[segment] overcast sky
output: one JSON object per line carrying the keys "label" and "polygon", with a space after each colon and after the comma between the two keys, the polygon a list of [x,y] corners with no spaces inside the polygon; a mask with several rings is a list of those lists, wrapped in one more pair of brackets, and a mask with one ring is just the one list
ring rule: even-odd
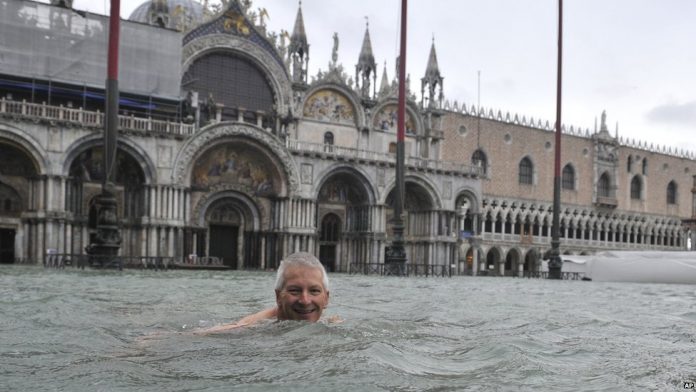
{"label": "overcast sky", "polygon": [[[563,124],[592,129],[604,109],[612,135],[618,122],[619,136],[696,151],[696,0],[565,0],[564,5]],[[411,88],[418,93],[433,37],[444,82],[445,99],[470,105],[478,102],[478,74],[480,70],[480,99],[483,107],[542,120],[553,124],[555,116],[557,32],[557,0],[411,0],[409,4],[407,70],[411,77]],[[302,0],[302,9],[310,47],[310,75],[315,75],[318,69],[326,70],[331,54],[333,32],[339,35],[339,61],[353,78],[368,16],[373,49],[379,67],[378,84],[386,60],[389,77],[393,78],[398,47],[399,0]],[[269,14],[268,26],[272,31],[292,30],[298,6],[295,0],[254,0],[253,8],[265,7]],[[110,1],[74,0],[74,8],[103,13]],[[141,0],[121,0],[121,15],[126,19]]]}

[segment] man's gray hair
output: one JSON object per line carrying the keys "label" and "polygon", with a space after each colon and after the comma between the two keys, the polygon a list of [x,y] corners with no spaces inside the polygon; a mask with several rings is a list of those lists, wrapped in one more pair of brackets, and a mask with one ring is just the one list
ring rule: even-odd
{"label": "man's gray hair", "polygon": [[284,274],[287,267],[292,266],[301,266],[319,269],[321,272],[323,277],[322,282],[325,290],[329,291],[329,282],[327,274],[323,265],[313,254],[305,252],[299,252],[289,255],[281,261],[280,265],[277,271],[275,287],[276,290],[281,290],[285,284],[285,278]]}

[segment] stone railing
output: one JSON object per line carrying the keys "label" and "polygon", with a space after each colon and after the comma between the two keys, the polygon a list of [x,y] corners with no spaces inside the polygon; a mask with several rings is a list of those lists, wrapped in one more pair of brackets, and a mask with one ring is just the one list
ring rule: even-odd
{"label": "stone railing", "polygon": [[[83,127],[94,128],[104,128],[104,113],[98,111],[92,111],[61,106],[54,106],[43,104],[29,103],[25,101],[14,101],[3,98],[0,101],[0,116],[16,117],[31,120],[43,120],[70,123]],[[166,121],[123,115],[119,115],[119,127],[121,131],[165,134],[177,136],[188,136],[195,133],[195,125],[178,122]]]}
{"label": "stone railing", "polygon": [[[364,161],[379,162],[391,164],[395,164],[396,160],[395,154],[385,153],[358,149],[325,144],[306,142],[292,139],[288,139],[286,142],[288,149],[297,153],[312,154],[319,154],[341,160],[356,161]],[[483,169],[477,166],[467,165],[452,162],[412,157],[405,158],[405,165],[409,168],[415,170],[428,170],[454,172],[460,174],[471,176],[483,176]]]}

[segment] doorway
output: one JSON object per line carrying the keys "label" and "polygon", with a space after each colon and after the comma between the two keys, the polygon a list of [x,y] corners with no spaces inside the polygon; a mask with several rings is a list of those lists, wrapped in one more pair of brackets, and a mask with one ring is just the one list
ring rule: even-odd
{"label": "doorway", "polygon": [[15,255],[14,251],[15,245],[15,237],[16,233],[14,229],[0,229],[0,263],[5,264],[10,264],[14,263],[15,259]]}
{"label": "doorway", "polygon": [[322,220],[319,242],[320,245],[319,250],[319,259],[328,272],[333,272],[336,265],[337,246],[339,241],[340,236],[341,220],[336,214],[328,213]]}
{"label": "doorway", "polygon": [[211,256],[219,257],[222,261],[224,265],[236,269],[237,265],[238,236],[239,226],[215,225],[210,225],[210,231],[209,254]]}

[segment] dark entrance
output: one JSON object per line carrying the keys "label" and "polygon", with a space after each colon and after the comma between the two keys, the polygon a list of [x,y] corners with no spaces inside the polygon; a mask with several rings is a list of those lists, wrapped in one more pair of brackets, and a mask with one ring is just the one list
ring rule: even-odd
{"label": "dark entrance", "polygon": [[0,263],[7,264],[14,263],[15,259],[14,248],[15,234],[15,230],[11,229],[0,229]]}
{"label": "dark entrance", "polygon": [[336,257],[337,245],[339,241],[341,223],[340,218],[335,214],[331,213],[326,215],[322,220],[320,238],[319,259],[328,272],[333,272],[336,261]]}
{"label": "dark entrance", "polygon": [[234,270],[237,266],[237,250],[238,234],[239,226],[211,225],[210,230],[209,255],[221,258],[224,265],[232,267]]}

